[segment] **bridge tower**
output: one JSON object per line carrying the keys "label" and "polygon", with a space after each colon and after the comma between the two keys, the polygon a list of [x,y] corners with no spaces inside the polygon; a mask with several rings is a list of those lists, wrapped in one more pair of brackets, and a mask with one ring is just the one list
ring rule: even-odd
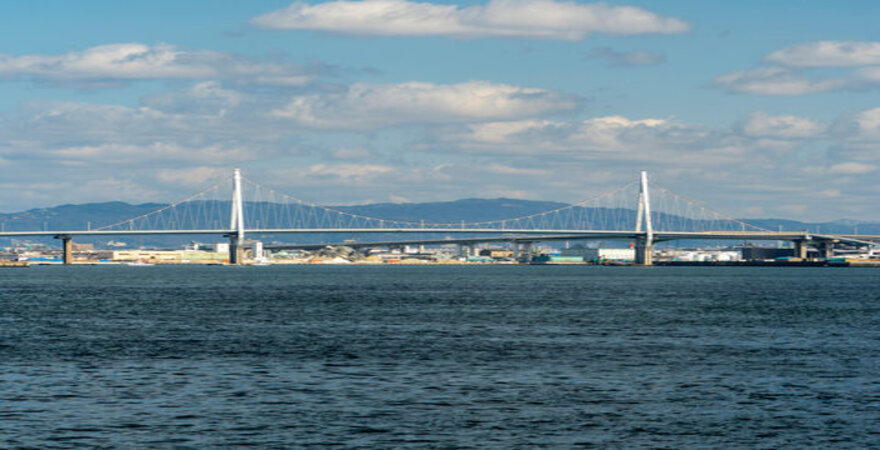
{"label": "bridge tower", "polygon": [[[635,232],[644,234],[636,240],[635,247],[635,264],[650,266],[653,262],[653,254],[654,240],[647,171],[641,171],[639,196],[638,203],[636,227]],[[644,221],[644,233],[641,229]]]}
{"label": "bridge tower", "polygon": [[243,263],[244,250],[243,247],[245,237],[243,204],[242,200],[241,179],[240,168],[235,168],[233,172],[233,185],[230,230],[233,232],[226,236],[230,238],[229,255],[229,260],[230,264],[239,265]]}

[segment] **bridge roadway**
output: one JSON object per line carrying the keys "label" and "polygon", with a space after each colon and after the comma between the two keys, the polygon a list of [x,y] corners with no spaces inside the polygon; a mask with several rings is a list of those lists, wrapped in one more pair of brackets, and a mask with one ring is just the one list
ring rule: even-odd
{"label": "bridge roadway", "polygon": [[[795,256],[806,259],[808,243],[816,246],[827,258],[833,255],[833,244],[840,243],[860,246],[880,244],[880,235],[828,235],[805,232],[735,231],[678,232],[654,231],[650,240],[646,232],[635,231],[579,230],[553,230],[549,229],[517,230],[465,228],[375,228],[337,229],[325,228],[297,229],[248,229],[150,230],[82,230],[6,231],[0,232],[0,237],[32,237],[49,236],[62,240],[62,251],[64,264],[70,264],[73,260],[72,240],[77,236],[191,235],[219,235],[230,239],[230,263],[239,264],[242,260],[242,239],[246,234],[253,235],[303,234],[434,234],[447,235],[440,239],[418,239],[372,242],[296,245],[297,244],[266,246],[270,249],[293,248],[305,249],[334,245],[345,245],[353,247],[447,244],[461,244],[466,245],[484,242],[507,242],[529,244],[536,242],[566,240],[618,240],[633,241],[636,245],[636,263],[650,265],[653,243],[676,240],[749,240],[792,241],[795,246]],[[454,238],[448,235],[471,235],[466,237]],[[492,236],[473,237],[487,234]]]}
{"label": "bridge roadway", "polygon": [[[880,235],[819,235],[806,232],[733,231],[685,232],[668,232],[658,231],[652,233],[653,242],[649,242],[648,233],[637,231],[576,230],[518,230],[463,228],[421,228],[368,228],[346,229],[315,228],[307,229],[249,229],[147,230],[83,230],[1,231],[0,237],[52,237],[62,240],[62,251],[64,264],[71,264],[73,260],[73,237],[80,236],[195,235],[219,235],[230,239],[230,263],[240,264],[243,256],[241,239],[246,233],[252,235],[302,234],[435,234],[448,235],[442,239],[400,240],[396,241],[349,243],[336,244],[356,247],[445,244],[453,243],[466,244],[501,241],[528,244],[535,242],[561,240],[627,240],[636,242],[636,262],[650,266],[653,243],[674,240],[785,240],[794,242],[796,255],[802,258],[807,257],[807,243],[819,244],[826,257],[831,256],[834,243],[845,243],[862,246],[880,243]],[[313,248],[331,244],[318,245],[307,245],[272,246],[268,248]],[[447,237],[455,234],[471,236],[459,238]],[[472,237],[487,234],[495,236]]]}
{"label": "bridge roadway", "polygon": [[[646,232],[631,231],[534,229],[530,230],[517,230],[466,228],[311,228],[307,229],[245,229],[247,235],[290,234],[432,234],[455,235],[495,235],[495,237],[426,239],[391,241],[368,243],[359,243],[359,245],[371,245],[392,244],[390,245],[457,243],[516,241],[530,242],[564,240],[637,240],[646,238]],[[834,234],[820,234],[803,231],[705,231],[701,232],[685,231],[653,231],[653,242],[677,240],[769,240],[792,241],[832,241],[860,245],[880,243],[880,235]],[[225,237],[236,234],[236,229],[195,229],[193,230],[54,230],[32,231],[1,231],[0,237],[12,238],[17,237],[41,237],[72,238],[78,236],[199,235],[216,235]]]}
{"label": "bridge roadway", "polygon": [[[471,244],[497,242],[514,243],[526,243],[556,241],[595,240],[615,240],[634,241],[645,237],[645,232],[607,232],[594,231],[573,233],[532,235],[511,233],[506,235],[486,237],[448,237],[440,239],[425,239],[325,243],[319,244],[287,244],[265,245],[264,248],[273,250],[290,249],[312,250],[322,248],[329,245],[338,246],[342,245],[354,248],[379,247],[415,245]],[[783,233],[727,232],[709,233],[655,232],[653,241],[658,242],[677,240],[750,240],[820,241],[841,242],[856,245],[867,245],[880,242],[880,236],[872,235],[820,235],[805,233]]]}
{"label": "bridge roadway", "polygon": [[[615,231],[601,230],[584,230],[532,229],[528,230],[473,228],[309,228],[307,229],[248,229],[244,230],[248,235],[283,234],[437,234],[504,235],[496,239],[500,241],[515,239],[538,241],[548,240],[609,239],[632,240],[645,238],[647,233],[630,230]],[[842,234],[821,234],[804,231],[704,231],[700,232],[688,231],[653,231],[654,242],[677,240],[779,240],[794,241],[829,240],[862,245],[880,242],[880,235]],[[123,236],[154,235],[211,235],[228,236],[239,231],[234,229],[195,229],[191,230],[52,230],[30,231],[0,231],[0,238],[29,237]],[[438,241],[438,239],[412,241],[417,242]],[[444,239],[440,242],[451,242],[457,239]]]}

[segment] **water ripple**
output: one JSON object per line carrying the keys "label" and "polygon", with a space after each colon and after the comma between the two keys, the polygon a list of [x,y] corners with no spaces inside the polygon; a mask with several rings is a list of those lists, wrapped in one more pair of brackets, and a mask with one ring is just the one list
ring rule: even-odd
{"label": "water ripple", "polygon": [[717,448],[774,447],[870,448],[880,446],[880,335],[879,270],[733,268],[451,267],[324,267],[241,268],[155,267],[148,272],[106,267],[41,267],[0,274],[0,447],[51,448],[362,447],[398,448],[585,447]]}

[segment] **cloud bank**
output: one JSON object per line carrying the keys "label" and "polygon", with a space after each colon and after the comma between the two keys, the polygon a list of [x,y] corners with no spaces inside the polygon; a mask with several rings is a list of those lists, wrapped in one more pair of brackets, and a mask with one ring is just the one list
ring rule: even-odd
{"label": "cloud bank", "polygon": [[[867,90],[880,88],[880,42],[832,41],[820,41],[793,46],[779,50],[766,56],[763,61],[767,66],[746,70],[733,72],[719,76],[714,79],[715,85],[732,92],[772,96],[794,96],[844,90]],[[840,74],[821,76],[815,74],[815,70],[821,68],[851,69]]]}
{"label": "cloud bank", "polygon": [[749,136],[778,138],[787,139],[799,139],[816,137],[822,134],[826,130],[826,125],[818,121],[807,118],[790,115],[773,116],[762,112],[757,112],[751,116],[749,120],[744,124],[743,131]]}
{"label": "cloud bank", "polygon": [[229,53],[201,50],[186,50],[167,44],[152,46],[136,43],[119,43],[99,46],[60,55],[34,55],[14,56],[0,54],[0,77],[15,79],[22,78],[50,84],[100,87],[137,80],[174,79],[210,79],[233,80],[257,84],[283,86],[301,86],[315,79],[315,71],[295,64],[254,60]]}
{"label": "cloud bank", "polygon": [[613,6],[601,3],[589,4],[549,0],[490,0],[486,5],[466,6],[397,0],[378,0],[348,1],[343,0],[314,4],[296,2],[285,8],[252,19],[251,23],[264,29],[309,30],[364,36],[442,36],[466,39],[491,37],[549,39],[574,41],[581,40],[594,33],[619,35],[684,33],[689,30],[690,25],[679,19],[664,17],[640,8]]}
{"label": "cloud bank", "polygon": [[[0,114],[0,166],[8,167],[5,183],[29,194],[5,199],[6,208],[99,200],[169,201],[202,187],[201,181],[228,173],[228,167],[242,166],[252,178],[308,200],[340,203],[386,201],[405,197],[414,201],[447,200],[472,196],[505,196],[576,201],[621,184],[644,168],[670,189],[709,204],[724,204],[727,211],[740,216],[779,215],[778,205],[794,208],[792,213],[808,217],[813,204],[825,214],[845,215],[847,211],[860,211],[877,196],[874,180],[880,168],[880,108],[858,111],[827,123],[803,116],[757,112],[727,129],[652,117],[601,116],[569,120],[562,113],[579,104],[578,100],[554,91],[476,81],[456,84],[419,83],[361,84],[280,95],[277,90],[237,89],[214,82],[198,82],[179,90],[144,97],[138,107],[77,103],[29,103],[13,112]],[[820,197],[813,192],[815,186],[824,186]],[[33,181],[33,173],[40,173],[40,184]]]}
{"label": "cloud bank", "polygon": [[282,107],[271,112],[273,116],[289,120],[306,127],[341,129],[363,129],[417,123],[446,123],[512,119],[577,109],[579,105],[579,98],[541,89],[476,81],[447,85],[419,82],[412,82],[397,84],[376,84],[356,83],[338,92],[314,94],[295,98]]}
{"label": "cloud bank", "polygon": [[801,44],[776,51],[765,57],[765,61],[786,66],[797,67],[845,67],[871,65],[880,65],[880,42],[834,41],[820,41],[809,43]]}

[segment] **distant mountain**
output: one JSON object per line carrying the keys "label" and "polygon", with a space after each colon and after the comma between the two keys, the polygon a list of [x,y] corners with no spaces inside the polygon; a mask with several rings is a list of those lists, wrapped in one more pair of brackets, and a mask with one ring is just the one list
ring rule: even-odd
{"label": "distant mountain", "polygon": [[773,231],[807,231],[818,234],[880,234],[880,223],[861,222],[852,220],[840,220],[828,222],[814,223],[801,222],[782,219],[743,219],[747,223]]}
{"label": "distant mountain", "polygon": [[[414,203],[384,203],[348,206],[330,206],[336,210],[383,219],[443,223],[469,222],[502,219],[537,213],[566,206],[564,203],[500,198],[496,199],[466,199],[448,202]],[[34,209],[16,213],[0,214],[0,225],[4,231],[57,230],[86,230],[120,222],[152,212],[167,205],[154,203],[149,203],[134,205],[122,202],[107,202]],[[216,236],[139,236],[114,238],[102,237],[80,237],[75,240],[80,243],[92,243],[103,247],[110,241],[125,242],[131,246],[153,246],[162,247],[179,246],[191,241],[216,242],[222,239]],[[336,235],[315,235],[303,236],[286,235],[272,237],[278,241],[305,243],[334,242],[349,238]],[[399,237],[394,235],[372,235],[354,237],[360,240],[375,239],[391,239]],[[54,245],[52,238],[23,238],[16,241],[28,241]],[[0,245],[10,245],[12,240],[0,238]]]}
{"label": "distant mountain", "polygon": [[134,205],[123,202],[104,202],[75,205],[67,204],[54,207],[33,209],[21,212],[4,214],[0,212],[0,225],[4,231],[59,230],[81,230],[101,227],[145,214],[156,210],[166,205],[157,203],[147,203]]}
{"label": "distant mountain", "polygon": [[[412,203],[383,203],[349,206],[337,206],[332,208],[346,212],[391,220],[420,221],[443,223],[471,222],[504,219],[538,213],[568,206],[564,203],[503,198],[489,199],[471,198],[446,202]],[[122,202],[105,202],[34,209],[16,213],[0,214],[0,227],[6,231],[43,230],[79,230],[92,229],[130,219],[156,210],[166,205],[155,203],[147,203],[134,205]],[[820,223],[809,223],[780,219],[744,219],[748,223],[771,230],[797,231],[806,230],[814,233],[845,234],[858,232],[864,234],[880,234],[880,223],[860,223],[850,220],[844,220]],[[204,242],[216,242],[222,239],[216,236],[147,236],[111,239],[107,237],[79,237],[76,242],[89,243],[104,246],[109,240],[123,241],[132,246],[176,247],[192,240]],[[308,236],[287,235],[275,236],[270,240],[302,243],[335,242],[349,238],[341,235],[320,235]],[[361,241],[400,238],[395,235],[350,236]],[[50,238],[27,240],[55,245]],[[9,245],[12,240],[0,238],[0,245]]]}
{"label": "distant mountain", "polygon": [[378,218],[411,221],[418,221],[423,220],[427,222],[442,223],[474,222],[504,219],[529,215],[563,207],[568,205],[564,203],[541,201],[533,201],[504,198],[490,199],[481,199],[472,198],[446,202],[412,203],[383,203],[353,206],[334,207],[338,210]]}

